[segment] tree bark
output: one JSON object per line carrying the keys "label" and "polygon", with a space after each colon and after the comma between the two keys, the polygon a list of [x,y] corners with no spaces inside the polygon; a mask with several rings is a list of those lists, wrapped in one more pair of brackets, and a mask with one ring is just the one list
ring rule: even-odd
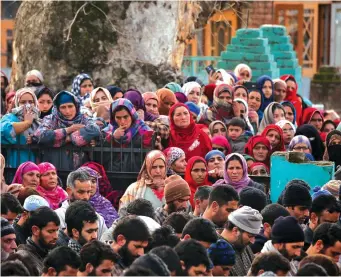
{"label": "tree bark", "polygon": [[143,91],[155,90],[164,86],[167,82],[180,80],[182,76],[180,71],[185,47],[186,40],[192,37],[195,28],[203,26],[207,21],[214,9],[221,8],[222,2],[172,1],[121,2],[109,1],[105,2],[99,1],[90,2],[58,1],[44,0],[46,1],[23,1],[17,13],[13,46],[13,59],[11,85],[15,90],[23,86],[26,72],[33,69],[38,69],[43,73],[46,85],[57,91],[71,88],[73,77],[82,72],[89,73],[94,79],[96,84],[104,86],[113,83],[127,89],[133,87]]}

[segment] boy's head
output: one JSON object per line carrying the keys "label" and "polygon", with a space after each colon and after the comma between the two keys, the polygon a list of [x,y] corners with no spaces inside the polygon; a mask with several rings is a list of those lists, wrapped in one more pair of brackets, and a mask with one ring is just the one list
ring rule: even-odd
{"label": "boy's head", "polygon": [[235,117],[231,119],[227,126],[227,133],[228,137],[234,140],[238,139],[242,134],[243,136],[246,126],[246,125],[243,119]]}

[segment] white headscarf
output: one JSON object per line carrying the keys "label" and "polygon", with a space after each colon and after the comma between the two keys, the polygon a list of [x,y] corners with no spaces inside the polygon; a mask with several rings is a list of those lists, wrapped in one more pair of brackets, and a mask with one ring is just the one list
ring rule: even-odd
{"label": "white headscarf", "polygon": [[[235,82],[234,78],[232,78],[234,77],[225,71],[227,70],[222,69],[218,69],[217,72],[221,73],[222,79],[223,79],[222,83],[225,83],[231,86],[233,86]],[[215,83],[217,84],[217,86],[219,81]]]}
{"label": "white headscarf", "polygon": [[198,88],[201,89],[201,88],[200,84],[194,81],[190,82],[188,82],[183,85],[182,89],[185,95],[188,96],[188,95],[194,88]]}
{"label": "white headscarf", "polygon": [[35,70],[32,70],[28,72],[27,71],[26,78],[28,78],[30,76],[34,76],[38,78],[41,82],[42,84],[44,81],[44,79],[42,73],[40,71],[33,69]]}
{"label": "white headscarf", "polygon": [[250,67],[248,65],[244,64],[238,64],[234,70],[234,74],[239,78],[240,78],[240,74],[244,71],[247,70],[249,73],[249,78],[245,80],[250,81],[252,77],[252,71]]}
{"label": "white headscarf", "polygon": [[280,127],[282,130],[283,128],[286,124],[288,124],[293,128],[294,132],[296,132],[296,128],[293,123],[287,120],[281,120],[275,124]]}

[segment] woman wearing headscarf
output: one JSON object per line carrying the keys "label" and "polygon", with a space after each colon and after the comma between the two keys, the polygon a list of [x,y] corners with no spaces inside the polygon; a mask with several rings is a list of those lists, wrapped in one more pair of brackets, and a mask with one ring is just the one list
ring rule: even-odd
{"label": "woman wearing headscarf", "polygon": [[273,86],[273,82],[271,78],[269,76],[265,75],[263,75],[258,78],[256,82],[258,90],[262,92],[263,96],[263,100],[261,108],[262,111],[264,112],[267,106],[274,101],[273,90],[274,90]]}
{"label": "woman wearing headscarf", "polygon": [[189,159],[185,174],[185,180],[188,184],[190,188],[191,192],[190,201],[192,207],[194,208],[194,195],[198,187],[206,185],[211,185],[211,184],[208,180],[208,173],[207,164],[204,158],[198,156],[194,156]]}
{"label": "woman wearing headscarf", "polygon": [[246,127],[246,131],[248,131],[250,135],[254,135],[255,133],[254,129],[257,127],[257,124],[252,125],[249,118],[249,110],[247,102],[243,99],[239,98],[234,98],[233,102],[239,103],[238,104],[237,109],[236,108],[234,113],[236,117],[241,118],[245,121]]}
{"label": "woman wearing headscarf", "polygon": [[306,136],[302,135],[296,135],[291,141],[288,148],[289,151],[299,152],[303,152],[307,154],[308,154],[312,153],[312,149],[311,144],[309,140]]}
{"label": "woman wearing headscarf", "polygon": [[174,82],[169,82],[171,83],[168,83],[163,87],[168,89],[170,90],[174,93],[180,92],[183,93],[183,91],[182,87],[178,84]]}
{"label": "woman wearing headscarf", "polygon": [[249,174],[255,176],[269,176],[270,174],[269,168],[263,163],[257,162],[256,162],[252,164],[249,169]]}
{"label": "woman wearing headscarf", "polygon": [[34,69],[32,70],[27,72],[25,79],[25,86],[30,87],[38,87],[43,85],[44,79],[42,73],[39,71]]}
{"label": "woman wearing headscarf", "polygon": [[238,85],[233,87],[233,99],[240,98],[238,99],[242,99],[247,102],[248,100],[248,89],[245,87],[241,85]]}
{"label": "woman wearing headscarf", "polygon": [[207,164],[209,177],[208,176],[208,180],[212,183],[216,183],[215,182],[220,179],[223,178],[224,172],[224,168],[225,154],[222,152],[218,150],[212,150],[206,154],[205,159]]}
{"label": "woman wearing headscarf", "polygon": [[171,109],[169,113],[170,121],[171,121],[170,128],[170,135],[168,145],[168,147],[179,147],[185,152],[187,160],[194,156],[205,156],[212,148],[211,142],[208,136],[200,127],[196,125],[193,119],[187,106],[181,103],[176,103]]}
{"label": "woman wearing headscarf", "polygon": [[335,130],[330,132],[327,136],[326,141],[326,148],[323,159],[325,160],[332,161],[335,163],[335,169],[337,169],[337,167],[341,165],[341,131]]}
{"label": "woman wearing headscarf", "polygon": [[234,77],[225,70],[223,69],[218,69],[216,72],[218,79],[216,83],[218,85],[222,82],[229,85],[229,86],[233,86],[235,82],[235,81]]}
{"label": "woman wearing headscarf", "polygon": [[245,82],[250,82],[252,77],[252,71],[250,67],[248,65],[244,64],[238,64],[234,70],[234,73],[239,80],[243,80]]}
{"label": "woman wearing headscarf", "polygon": [[93,206],[97,213],[99,213],[104,219],[106,226],[109,228],[112,224],[119,216],[114,208],[108,199],[105,198],[100,194],[99,189],[99,180],[102,176],[98,174],[98,172],[88,167],[84,166],[83,166],[79,168],[87,172],[90,177],[91,183],[91,195],[89,201],[89,203]]}
{"label": "woman wearing headscarf", "polygon": [[[38,128],[41,121],[39,118],[40,113],[38,107],[38,102],[34,92],[31,88],[22,88],[17,91],[15,97],[15,108],[11,110],[11,112],[2,117],[0,122],[1,140],[1,144],[20,144],[22,145],[31,143],[33,134]],[[11,167],[17,167],[22,163],[29,160],[34,161],[35,159],[33,153],[26,150],[10,150],[7,155],[8,162]],[[19,158],[17,151],[20,153]]]}
{"label": "woman wearing headscarf", "polygon": [[159,104],[159,114],[162,115],[167,115],[167,117],[172,106],[178,102],[174,93],[174,92],[169,89],[165,88],[164,88],[157,90],[156,93],[160,101]]}
{"label": "woman wearing headscarf", "polygon": [[245,159],[247,163],[249,170],[251,166],[251,165],[256,162],[255,159],[251,156],[246,154],[242,154],[242,155]]}
{"label": "woman wearing headscarf", "polygon": [[200,107],[194,103],[192,102],[186,102],[185,104],[189,109],[194,121],[197,122],[199,121]]}
{"label": "woman wearing headscarf", "polygon": [[296,111],[294,105],[289,101],[284,101],[280,103],[284,108],[285,110],[285,117],[288,121],[293,122],[291,123],[295,125],[293,126],[297,126],[296,121]]}
{"label": "woman wearing headscarf", "polygon": [[40,182],[40,170],[38,166],[35,163],[31,162],[24,162],[18,167],[12,182],[13,185],[14,183],[23,185],[23,187],[30,187],[34,189],[36,189]]}
{"label": "woman wearing headscarf", "polygon": [[52,113],[53,103],[54,93],[48,88],[44,86],[40,86],[35,92],[38,102],[38,107],[40,111],[40,119],[42,119],[46,116],[51,114]]}
{"label": "woman wearing headscarf", "polygon": [[147,155],[138,176],[137,181],[129,186],[120,201],[120,209],[124,208],[130,203],[136,199],[140,198],[144,198],[152,203],[154,209],[161,207],[165,204],[164,191],[165,182],[167,169],[166,164],[166,157],[161,151],[157,150],[151,150]]}
{"label": "woman wearing headscarf", "polygon": [[314,126],[318,131],[321,131],[324,120],[323,116],[321,112],[315,108],[310,107],[303,110],[302,124],[310,124]]}
{"label": "woman wearing headscarf", "polygon": [[124,93],[123,89],[114,85],[110,85],[108,86],[107,87],[107,88],[110,93],[113,100],[114,101],[120,98],[123,98]]}
{"label": "woman wearing headscarf", "polygon": [[82,106],[83,104],[84,106],[84,101],[89,98],[90,98],[90,94],[94,87],[93,81],[91,77],[87,74],[83,73],[81,73],[74,78],[72,85],[72,89],[71,93],[75,95],[79,100]]}
{"label": "woman wearing headscarf", "polygon": [[201,87],[199,83],[195,82],[188,82],[183,85],[182,89],[185,95],[186,95],[189,102],[192,102],[198,105],[200,104],[201,92]]}
{"label": "woman wearing headscarf", "polygon": [[309,140],[311,144],[312,150],[312,154],[316,161],[322,161],[325,148],[319,133],[317,129],[313,126],[308,124],[305,124],[298,127],[295,135],[301,135],[306,136]]}
{"label": "woman wearing headscarf", "polygon": [[50,208],[54,210],[60,207],[61,202],[62,202],[68,198],[68,194],[58,185],[58,179],[56,167],[50,163],[44,162],[38,165],[39,170],[40,174],[40,183],[37,189],[41,196],[45,198],[49,202]]}
{"label": "woman wearing headscarf", "polygon": [[271,102],[267,107],[264,112],[264,114],[259,127],[258,132],[259,134],[263,132],[263,131],[267,126],[271,124],[275,124],[281,120],[284,120],[285,118],[285,112],[284,107],[280,104],[276,102]]}
{"label": "woman wearing headscarf", "polygon": [[214,150],[218,150],[225,154],[225,156],[231,153],[232,151],[232,150],[231,146],[226,137],[218,135],[219,136],[215,136],[211,139],[212,143],[212,149]]}
{"label": "woman wearing headscarf", "polygon": [[158,105],[159,107],[159,99],[155,92],[146,92],[142,94],[142,95],[145,105],[146,111],[150,113],[155,116],[159,116]]}
{"label": "woman wearing headscarf", "polygon": [[110,93],[106,88],[102,87],[97,87],[96,89],[92,90],[92,92],[90,94],[90,99],[89,97],[91,109],[94,114],[95,118],[97,115],[97,110],[99,106],[105,106],[107,109],[109,114],[109,109],[111,104],[113,101],[112,97]]}
{"label": "woman wearing headscarf", "polygon": [[232,153],[225,158],[224,171],[224,180],[219,180],[212,186],[222,185],[226,184],[230,185],[236,189],[238,193],[245,187],[253,187],[259,189],[264,192],[264,186],[258,183],[253,181],[248,175],[248,167],[245,158],[240,154],[236,153]]}
{"label": "woman wearing headscarf", "polygon": [[265,137],[258,135],[251,137],[245,146],[245,154],[252,156],[255,160],[257,162],[262,162],[268,166],[269,168],[270,166],[270,162],[271,146],[269,140]]}
{"label": "woman wearing headscarf", "polygon": [[274,124],[270,124],[264,129],[261,135],[269,140],[271,147],[271,154],[277,151],[285,151],[283,133],[282,129],[278,126]]}
{"label": "woman wearing headscarf", "polygon": [[[248,103],[249,109],[249,115],[250,117],[250,112],[256,112],[258,116],[258,120],[256,123],[258,128],[258,123],[262,120],[263,116],[263,111],[261,110],[262,104],[264,100],[263,97],[264,99],[263,93],[259,90],[255,88],[254,88],[249,91]],[[253,122],[254,122],[254,120],[250,120]]]}
{"label": "woman wearing headscarf", "polygon": [[288,149],[290,143],[296,131],[296,126],[295,128],[294,124],[287,120],[281,120],[275,124],[280,127],[282,129],[283,133],[283,138],[285,149]]}
{"label": "woman wearing headscarf", "polygon": [[222,136],[226,137],[227,135],[227,128],[225,124],[221,121],[220,120],[216,120],[216,121],[211,122],[209,126],[209,130],[212,137],[212,138],[219,135]]}
{"label": "woman wearing headscarf", "polygon": [[302,106],[302,101],[300,97],[298,96],[297,92],[298,88],[297,83],[293,75],[284,75],[279,78],[287,83],[287,92],[285,100],[290,102],[294,105],[296,113],[296,121],[298,126],[301,125],[303,107]]}
{"label": "woman wearing headscarf", "polygon": [[327,134],[332,131],[336,129],[336,124],[331,120],[325,120],[322,125],[321,132],[325,132]]}
{"label": "woman wearing headscarf", "polygon": [[6,94],[5,98],[5,102],[6,108],[5,106],[4,114],[9,113],[10,113],[14,106],[14,101],[16,92],[14,91],[10,91]]}
{"label": "woman wearing headscarf", "polygon": [[167,176],[173,175],[175,174],[183,176],[185,173],[186,168],[187,164],[185,152],[181,149],[177,147],[169,147],[163,151],[166,157],[167,171]]}

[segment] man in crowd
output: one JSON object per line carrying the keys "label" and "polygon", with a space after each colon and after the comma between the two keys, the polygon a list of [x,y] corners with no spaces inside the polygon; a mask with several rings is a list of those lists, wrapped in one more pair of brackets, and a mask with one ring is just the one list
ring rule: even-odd
{"label": "man in crowd", "polygon": [[293,259],[301,255],[301,250],[304,244],[304,235],[303,231],[296,218],[292,216],[282,217],[282,216],[276,219],[271,232],[271,239],[265,243],[263,248],[261,252],[263,253],[270,252],[274,252],[278,253],[282,255],[290,261],[290,266],[291,268],[289,272],[290,275],[295,275],[297,269],[293,260]]}
{"label": "man in crowd", "polygon": [[23,212],[23,209],[20,203],[17,198],[13,195],[9,193],[2,193],[1,196],[1,217],[7,219],[10,224],[13,224],[15,219],[17,218],[17,216]]}
{"label": "man in crowd", "polygon": [[220,185],[222,186],[217,186],[213,188],[211,193],[210,193],[208,205],[202,217],[211,221],[219,228],[222,228],[226,222],[229,214],[236,210],[238,206],[239,197],[237,191],[233,187],[228,185],[224,186]]}
{"label": "man in crowd", "polygon": [[9,222],[8,220],[2,217],[1,218],[1,261],[3,261],[7,259],[9,255],[10,254],[14,252],[17,248],[16,242],[15,241],[16,237],[14,228],[13,227]]}
{"label": "man in crowd", "polygon": [[110,246],[104,243],[97,240],[93,240],[82,247],[80,252],[81,264],[77,276],[112,276],[112,272],[117,261],[119,260],[117,255]]}
{"label": "man in crowd", "polygon": [[170,214],[164,221],[162,227],[167,225],[172,227],[179,238],[183,237],[182,236],[182,233],[185,226],[193,217],[189,213],[183,212],[177,212]]}
{"label": "man in crowd", "polygon": [[209,257],[214,266],[212,272],[213,276],[228,276],[230,275],[230,271],[235,264],[235,252],[231,244],[230,244],[226,241],[222,239],[219,239],[216,243],[212,243],[208,249],[208,251]]}
{"label": "man in crowd", "polygon": [[174,212],[185,211],[188,209],[191,192],[188,183],[178,175],[172,175],[165,180],[164,196],[165,198],[166,204],[162,207],[157,208],[155,212],[155,219],[161,226],[168,215],[172,214]]}
{"label": "man in crowd", "polygon": [[94,209],[88,202],[82,201],[77,201],[70,204],[66,211],[65,218],[67,229],[68,234],[70,238],[68,245],[70,248],[79,253],[83,245],[90,241],[97,239],[98,231],[98,218]]}
{"label": "man in crowd", "polygon": [[277,276],[286,276],[290,269],[290,264],[288,260],[283,256],[280,254],[276,252],[268,252],[264,253],[261,253],[255,257],[255,258],[252,264],[249,272],[247,276],[258,276],[264,273],[265,272],[271,272],[275,274]]}
{"label": "man in crowd", "polygon": [[44,261],[43,267],[43,271],[42,276],[76,276],[81,263],[80,258],[77,253],[70,248],[66,246],[60,246],[50,251]]}
{"label": "man in crowd", "polygon": [[195,205],[193,213],[194,216],[200,216],[203,214],[207,207],[208,206],[209,196],[212,190],[212,187],[210,186],[200,186],[202,187],[198,187],[194,195],[194,201]]}

